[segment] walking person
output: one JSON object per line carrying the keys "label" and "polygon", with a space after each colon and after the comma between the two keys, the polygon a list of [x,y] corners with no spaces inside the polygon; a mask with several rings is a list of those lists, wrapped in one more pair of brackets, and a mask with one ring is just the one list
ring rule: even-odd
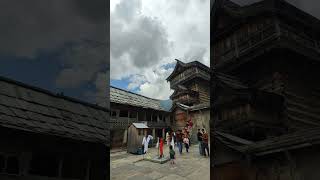
{"label": "walking person", "polygon": [[178,130],[176,134],[177,145],[179,150],[179,153],[182,154],[182,145],[183,141],[182,136],[182,131],[180,130]]}
{"label": "walking person", "polygon": [[150,135],[146,134],[146,135],[143,139],[142,144],[144,147],[144,154],[146,154],[147,156],[147,158],[149,158],[149,154],[148,156],[147,154],[148,150],[148,146],[151,139],[152,141],[153,137]]}
{"label": "walking person", "polygon": [[175,152],[172,146],[170,144],[169,148],[170,162],[170,163],[172,166],[176,163],[174,162],[175,156]]}
{"label": "walking person", "polygon": [[206,150],[209,157],[210,155],[209,151],[208,138],[209,138],[207,133],[206,133],[204,129],[202,129],[202,133],[203,133],[202,137],[203,145],[203,155],[206,156]]}
{"label": "walking person", "polygon": [[198,129],[197,136],[197,137],[199,144],[199,152],[202,157],[203,153],[203,149],[202,151],[203,145],[202,138],[202,134],[200,130],[201,129]]}
{"label": "walking person", "polygon": [[185,135],[183,140],[186,150],[187,154],[189,151],[189,138],[186,136]]}

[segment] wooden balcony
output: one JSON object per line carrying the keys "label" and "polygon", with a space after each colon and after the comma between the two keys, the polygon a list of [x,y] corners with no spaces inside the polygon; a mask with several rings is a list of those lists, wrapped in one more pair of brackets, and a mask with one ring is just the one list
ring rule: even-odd
{"label": "wooden balcony", "polygon": [[259,92],[255,95],[248,96],[247,100],[243,98],[241,101],[236,99],[231,99],[227,100],[227,96],[220,100],[220,103],[216,103],[215,123],[215,127],[219,130],[236,134],[240,134],[256,132],[258,131],[262,133],[268,134],[268,131],[272,130],[276,133],[282,132],[284,128],[283,123],[284,123],[281,118],[281,114],[283,109],[283,97],[272,93],[264,92]]}
{"label": "wooden balcony", "polygon": [[214,65],[218,65],[223,63],[227,63],[237,58],[262,45],[266,42],[277,38],[279,35],[275,24],[268,24],[261,29],[259,30],[253,31],[247,34],[248,35],[243,35],[243,32],[239,30],[239,31],[235,33],[231,39],[229,36],[230,45],[227,46],[223,48],[221,48],[221,44],[225,44],[228,39],[224,39],[219,42],[215,45],[213,49],[214,53]]}
{"label": "wooden balcony", "polygon": [[174,103],[178,102],[186,105],[195,104],[199,102],[199,93],[194,91],[192,92],[194,93],[188,93],[182,94],[172,97],[173,103]]}
{"label": "wooden balcony", "polygon": [[210,79],[210,74],[196,67],[194,67],[186,70],[173,79],[170,83],[170,85],[171,89],[175,89],[178,84],[181,84],[189,80],[197,77],[202,78],[209,81]]}
{"label": "wooden balcony", "polygon": [[[311,54],[319,59],[320,55],[320,40],[315,38],[308,34],[292,26],[280,21],[272,21],[267,23],[266,23],[258,29],[259,28],[251,28],[255,25],[250,25],[235,32],[233,34],[220,39],[214,46],[212,50],[213,52],[214,63],[215,67],[219,67],[224,66],[232,62],[237,62],[237,60],[251,53],[250,57],[254,57],[260,53],[263,53],[264,50],[269,47],[271,48],[274,47],[289,48],[300,53]],[[248,28],[250,30],[248,33]]]}

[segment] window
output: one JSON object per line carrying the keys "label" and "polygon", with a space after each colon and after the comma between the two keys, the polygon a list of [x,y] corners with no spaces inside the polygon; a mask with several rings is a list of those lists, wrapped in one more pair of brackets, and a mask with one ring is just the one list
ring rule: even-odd
{"label": "window", "polygon": [[58,176],[59,160],[58,156],[53,154],[48,154],[34,153],[31,161],[30,168],[30,172],[28,173],[36,175],[52,177],[56,177]]}
{"label": "window", "polygon": [[7,159],[6,173],[7,172],[9,174],[19,174],[19,161],[17,157],[13,156],[9,156]]}
{"label": "window", "polygon": [[20,171],[19,164],[19,159],[18,157],[14,155],[0,154],[0,173],[15,174],[19,174],[19,169]]}
{"label": "window", "polygon": [[162,121],[163,119],[163,117],[160,113],[159,118],[159,120]]}
{"label": "window", "polygon": [[137,118],[137,112],[133,112],[135,111],[131,112],[130,111],[129,117],[132,118]]}
{"label": "window", "polygon": [[122,117],[128,117],[128,111],[124,110],[120,110],[120,112],[119,116]]}
{"label": "window", "polygon": [[112,117],[117,117],[117,112],[115,110],[111,110],[110,115]]}

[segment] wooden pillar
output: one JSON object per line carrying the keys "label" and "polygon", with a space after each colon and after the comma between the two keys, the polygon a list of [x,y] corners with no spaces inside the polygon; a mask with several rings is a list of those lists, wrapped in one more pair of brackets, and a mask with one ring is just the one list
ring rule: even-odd
{"label": "wooden pillar", "polygon": [[59,160],[58,173],[58,177],[61,178],[62,176],[62,171],[64,159],[64,157],[61,157]]}
{"label": "wooden pillar", "polygon": [[153,128],[152,131],[152,135],[154,138],[154,141],[158,140],[155,138],[156,137],[155,128]]}
{"label": "wooden pillar", "polygon": [[91,160],[89,159],[87,163],[86,174],[85,180],[90,180],[90,176],[91,164]]}

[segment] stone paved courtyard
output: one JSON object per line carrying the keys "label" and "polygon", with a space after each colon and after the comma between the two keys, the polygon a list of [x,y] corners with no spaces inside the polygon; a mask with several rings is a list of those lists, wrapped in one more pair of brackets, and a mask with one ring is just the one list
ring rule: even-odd
{"label": "stone paved courtyard", "polygon": [[[143,155],[137,155],[129,154],[125,152],[121,152],[111,153],[111,179],[114,180],[181,180],[185,179],[190,180],[210,180],[210,159],[207,157],[201,157],[199,154],[198,145],[191,145],[189,153],[186,153],[184,148],[183,154],[181,156],[178,152],[178,148],[175,146],[176,156],[176,163],[173,167],[169,162],[161,164],[143,160]],[[158,154],[158,150],[155,148],[150,148],[149,151],[151,158]],[[164,153],[167,157],[169,148],[165,146],[164,149],[165,151]]]}

